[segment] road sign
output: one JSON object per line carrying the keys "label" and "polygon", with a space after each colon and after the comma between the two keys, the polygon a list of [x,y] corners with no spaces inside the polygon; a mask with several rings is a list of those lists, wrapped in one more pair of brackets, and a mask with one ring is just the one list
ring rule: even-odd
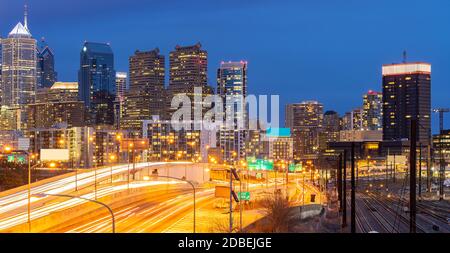
{"label": "road sign", "polygon": [[268,160],[251,158],[247,158],[247,166],[249,170],[273,170],[274,166],[274,162],[272,160]]}
{"label": "road sign", "polygon": [[30,144],[30,138],[18,138],[18,150],[22,150],[26,151],[29,150]]}
{"label": "road sign", "polygon": [[215,197],[218,198],[228,198],[230,195],[230,187],[226,186],[216,186],[215,189]]}
{"label": "road sign", "polygon": [[302,170],[302,164],[290,164],[289,167],[289,172],[301,172]]}
{"label": "road sign", "polygon": [[239,200],[243,200],[248,201],[250,200],[250,192],[238,192],[238,196]]}

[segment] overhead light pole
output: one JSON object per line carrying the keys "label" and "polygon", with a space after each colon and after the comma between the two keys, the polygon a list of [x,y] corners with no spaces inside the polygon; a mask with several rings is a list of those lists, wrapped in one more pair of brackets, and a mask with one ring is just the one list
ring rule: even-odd
{"label": "overhead light pole", "polygon": [[78,196],[63,194],[54,194],[46,193],[42,193],[40,194],[35,194],[35,196],[40,197],[54,196],[55,197],[64,197],[68,198],[79,199],[91,202],[104,206],[108,210],[111,215],[112,225],[112,233],[115,233],[115,218],[114,214],[112,210],[108,205],[104,203],[99,201],[86,198]]}

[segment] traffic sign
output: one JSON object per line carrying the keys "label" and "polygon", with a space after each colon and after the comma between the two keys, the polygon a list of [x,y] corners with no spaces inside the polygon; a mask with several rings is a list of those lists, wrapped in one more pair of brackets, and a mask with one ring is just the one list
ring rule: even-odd
{"label": "traffic sign", "polygon": [[250,192],[238,192],[239,201],[240,200],[244,200],[249,201],[250,199]]}

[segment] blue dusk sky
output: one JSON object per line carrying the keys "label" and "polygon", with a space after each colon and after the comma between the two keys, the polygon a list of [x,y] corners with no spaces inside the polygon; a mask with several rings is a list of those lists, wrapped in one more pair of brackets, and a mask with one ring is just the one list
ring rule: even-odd
{"label": "blue dusk sky", "polygon": [[[432,63],[432,107],[450,107],[450,0],[417,1],[413,0],[383,0],[371,1],[349,0],[299,0],[295,1],[247,0],[145,0],[0,0],[0,36],[5,37],[18,21],[23,21],[23,6],[25,2],[29,5],[29,27],[35,39],[44,37],[56,54],[56,67],[60,81],[76,81],[79,64],[79,54],[84,41],[110,42],[115,54],[116,71],[128,71],[128,58],[136,50],[147,50],[158,47],[167,59],[169,52],[177,45],[189,45],[200,42],[209,54],[209,84],[216,88],[215,74],[220,61],[245,60],[249,61],[248,78],[249,94],[280,94],[281,110],[283,115],[285,103],[299,102],[305,100],[317,100],[323,103],[326,110],[335,110],[342,114],[362,104],[362,95],[370,89],[381,90],[381,64],[401,62],[404,49],[408,51],[408,61],[424,61]],[[437,122],[434,114],[433,124],[436,131]],[[445,125],[450,128],[450,114]]]}

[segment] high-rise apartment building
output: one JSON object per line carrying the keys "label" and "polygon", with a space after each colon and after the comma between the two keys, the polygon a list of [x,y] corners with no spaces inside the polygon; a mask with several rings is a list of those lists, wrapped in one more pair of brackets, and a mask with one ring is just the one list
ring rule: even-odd
{"label": "high-rise apartment building", "polygon": [[85,125],[85,110],[83,101],[78,100],[78,82],[55,82],[51,88],[40,88],[37,94],[36,103],[28,105],[28,124],[29,128],[51,128],[63,126],[69,127],[80,127]]}
{"label": "high-rise apartment building", "polygon": [[90,125],[114,125],[115,115],[114,106],[116,95],[116,86],[114,64],[114,57],[113,52],[109,44],[103,43],[85,42],[81,51],[80,56],[79,85],[79,97],[85,104],[88,114],[87,120]]}
{"label": "high-rise apartment building", "polygon": [[351,111],[346,113],[345,114],[341,119],[341,130],[358,130],[358,131],[363,129],[363,115],[364,113],[363,108],[356,108]]}
{"label": "high-rise apartment building", "polygon": [[[247,93],[247,62],[242,61],[240,62],[222,62],[217,73],[217,94],[221,97],[224,104],[223,112],[224,112],[223,119],[225,124],[221,126],[219,133],[219,143],[220,147],[223,151],[223,161],[230,162],[238,161],[245,158],[245,142],[248,125],[248,118],[245,100]],[[231,122],[227,126],[226,122]]]}
{"label": "high-rise apartment building", "polygon": [[410,135],[410,119],[418,119],[418,136],[417,140],[424,145],[429,145],[431,136],[430,120],[431,108],[431,64],[422,62],[415,63],[407,63],[383,65],[382,69],[383,81],[383,140],[394,140],[409,139]]}
{"label": "high-rise apartment building", "polygon": [[115,114],[115,124],[118,129],[120,126],[120,121],[122,120],[123,116],[124,105],[125,97],[125,93],[128,89],[128,74],[125,72],[117,72],[116,75],[116,93]]}
{"label": "high-rise apartment building", "polygon": [[157,115],[163,118],[164,112],[164,93],[165,71],[165,57],[159,54],[159,49],[144,52],[136,51],[134,55],[129,58],[130,80],[129,90],[125,94],[126,98],[124,102],[123,117],[121,121],[121,127],[124,129],[137,129],[142,128],[142,120],[149,120],[153,115]]}
{"label": "high-rise apartment building", "polygon": [[321,132],[323,124],[323,105],[316,101],[305,101],[301,103],[291,104],[286,105],[286,119],[285,126],[291,129],[292,136],[294,144],[294,159],[297,161],[308,159],[316,159],[319,152],[319,133]]}
{"label": "high-rise apartment building", "polygon": [[[169,84],[166,96],[166,102],[168,110],[167,118],[170,119],[175,109],[171,107],[172,99],[177,95],[183,94],[188,96],[191,101],[192,111],[191,116],[193,121],[194,117],[194,105],[195,107],[194,96],[196,95],[204,97],[205,95],[214,93],[211,87],[207,85],[207,72],[208,56],[207,51],[203,50],[200,43],[195,44],[197,45],[189,46],[179,46],[177,45],[174,51],[170,52],[170,71]],[[195,94],[195,88],[202,88],[202,94]],[[204,108],[203,113],[207,112],[207,108]]]}
{"label": "high-rise apartment building", "polygon": [[382,100],[383,98],[382,93],[370,90],[363,96],[363,130],[382,130],[382,111],[383,105]]}

